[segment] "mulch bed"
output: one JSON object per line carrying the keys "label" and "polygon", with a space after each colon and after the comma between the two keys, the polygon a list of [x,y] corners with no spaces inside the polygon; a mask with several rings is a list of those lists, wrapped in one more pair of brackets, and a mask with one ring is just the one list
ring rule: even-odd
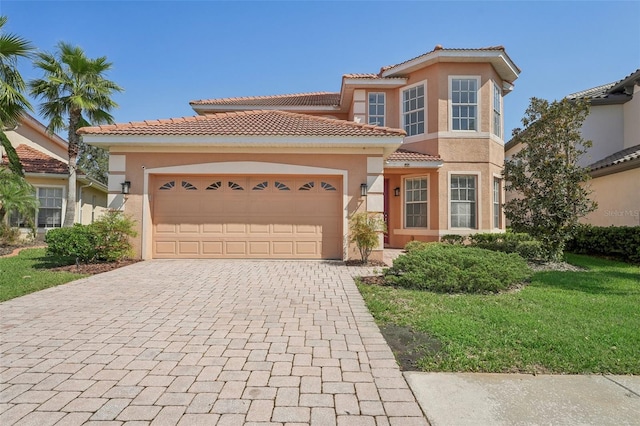
{"label": "mulch bed", "polygon": [[380,261],[370,260],[366,263],[362,262],[362,260],[356,259],[350,259],[346,261],[345,262],[346,266],[353,266],[374,267],[388,267],[385,263]]}
{"label": "mulch bed", "polygon": [[109,271],[133,264],[138,262],[141,260],[133,259],[120,261],[89,264],[82,263],[58,267],[49,269],[52,271],[62,271],[82,274],[93,275]]}

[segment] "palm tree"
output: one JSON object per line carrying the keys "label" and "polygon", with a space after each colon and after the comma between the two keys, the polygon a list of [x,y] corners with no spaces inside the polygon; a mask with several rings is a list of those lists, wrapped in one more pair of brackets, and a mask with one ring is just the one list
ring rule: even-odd
{"label": "palm tree", "polygon": [[15,124],[23,112],[32,108],[24,94],[26,87],[25,83],[17,68],[17,60],[21,57],[29,57],[34,49],[32,45],[26,40],[16,35],[3,32],[2,29],[7,22],[7,16],[0,16],[0,130]]}
{"label": "palm tree", "polygon": [[19,118],[26,110],[30,110],[31,106],[24,94],[26,87],[25,83],[17,68],[17,62],[20,57],[30,57],[34,48],[28,41],[14,34],[6,33],[1,30],[7,22],[7,16],[0,16],[0,144],[7,154],[9,162],[9,169],[18,175],[23,176],[22,169],[15,150],[6,136],[4,130],[16,124]]}
{"label": "palm tree", "polygon": [[26,217],[34,217],[39,204],[38,200],[35,196],[35,190],[32,185],[28,183],[25,179],[20,176],[15,174],[4,168],[0,168],[0,224],[4,223],[6,215],[11,212],[15,212]]}
{"label": "palm tree", "polygon": [[109,111],[118,105],[110,98],[116,92],[121,92],[122,88],[115,83],[105,78],[105,72],[111,69],[112,64],[104,57],[94,59],[88,58],[80,47],[60,42],[55,54],[39,53],[34,64],[44,72],[43,78],[34,80],[29,83],[31,95],[43,101],[40,107],[40,113],[49,120],[48,129],[52,133],[64,129],[68,129],[69,182],[68,186],[66,212],[63,226],[73,226],[75,215],[76,173],[78,152],[82,141],[76,130],[84,126],[110,123],[114,121]]}

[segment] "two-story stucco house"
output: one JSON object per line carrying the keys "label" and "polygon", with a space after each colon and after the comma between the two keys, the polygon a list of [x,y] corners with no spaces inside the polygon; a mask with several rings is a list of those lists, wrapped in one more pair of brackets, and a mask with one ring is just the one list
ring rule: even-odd
{"label": "two-story stucco house", "polygon": [[[580,165],[588,168],[592,179],[587,184],[591,192],[590,198],[598,203],[598,208],[582,219],[582,222],[598,226],[640,226],[640,69],[636,71],[621,80],[567,95],[568,99],[586,99],[590,105],[589,114],[582,125],[581,132],[583,139],[590,140],[592,144],[580,161]],[[505,144],[506,156],[511,156],[521,149],[521,145],[514,139]],[[507,193],[507,198],[514,195]]]}
{"label": "two-story stucco house", "polygon": [[[40,233],[44,233],[48,229],[62,226],[66,209],[68,182],[68,145],[67,141],[55,134],[50,134],[45,126],[33,117],[24,113],[15,127],[3,131],[18,155],[26,180],[34,186],[40,206],[34,218],[30,218]],[[90,224],[106,210],[107,200],[107,187],[102,183],[80,172],[77,175],[76,212],[75,223]],[[8,218],[10,226],[23,227],[28,225],[26,218],[11,213]],[[2,165],[9,161],[4,150],[0,156]]]}
{"label": "two-story stucco house", "polygon": [[348,219],[356,212],[383,213],[389,229],[371,258],[381,258],[384,247],[402,247],[410,240],[438,240],[443,234],[503,231],[501,172],[504,158],[502,97],[511,91],[520,71],[501,46],[476,49],[447,49],[437,45],[434,50],[396,65],[383,67],[378,73],[343,75],[339,92],[197,100],[189,103],[198,115],[193,117],[146,121],[80,129],[85,142],[110,149],[109,207],[122,209],[137,221],[140,233],[134,244],[141,258],[214,258],[218,257],[347,259],[356,255],[349,243]]}

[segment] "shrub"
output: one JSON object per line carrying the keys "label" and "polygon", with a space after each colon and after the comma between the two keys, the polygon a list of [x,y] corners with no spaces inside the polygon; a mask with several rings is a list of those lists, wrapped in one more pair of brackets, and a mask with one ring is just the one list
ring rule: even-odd
{"label": "shrub", "polygon": [[543,258],[544,254],[543,248],[541,242],[537,240],[528,234],[524,233],[519,233],[507,232],[505,233],[480,233],[469,236],[470,246],[480,248],[507,253],[517,253],[528,260],[539,260]]}
{"label": "shrub", "polygon": [[134,221],[123,213],[118,211],[109,211],[104,214],[99,219],[91,225],[96,236],[98,254],[97,259],[103,261],[116,261],[132,256],[132,248],[129,237],[134,237],[138,234],[134,230]]}
{"label": "shrub", "polygon": [[84,225],[76,224],[72,227],[51,229],[45,234],[45,241],[47,244],[47,254],[55,256],[74,257],[80,262],[87,263],[96,261],[98,251],[96,245],[96,236],[89,225]]}
{"label": "shrub", "polygon": [[446,234],[441,237],[441,242],[454,245],[460,245],[464,244],[466,238],[462,235],[452,234]]}
{"label": "shrub", "polygon": [[12,245],[17,242],[20,235],[20,230],[17,228],[9,226],[3,223],[0,223],[0,245]]}
{"label": "shrub", "polygon": [[130,257],[132,249],[129,239],[137,234],[133,229],[134,222],[129,218],[120,212],[111,211],[106,213],[99,219],[91,225],[84,225],[76,224],[72,227],[53,229],[46,233],[45,240],[48,244],[47,253],[51,255],[75,257],[79,262],[90,263],[102,261],[115,261]]}
{"label": "shrub", "polygon": [[354,214],[350,220],[350,228],[351,242],[355,243],[360,253],[361,257],[363,263],[367,263],[372,250],[378,246],[380,233],[385,232],[386,226],[383,218],[379,215],[371,214],[363,212]]}
{"label": "shrub", "polygon": [[423,248],[410,251],[394,260],[392,267],[385,271],[385,280],[387,284],[408,288],[445,293],[493,293],[503,290],[528,279],[531,275],[531,271],[522,257],[517,254],[509,254],[476,248],[444,244],[427,244]]}
{"label": "shrub", "polygon": [[576,230],[574,237],[567,243],[567,251],[578,253],[613,257],[628,262],[640,263],[640,226],[632,227],[623,226],[619,227],[612,226],[608,227],[597,227],[589,225],[580,225]]}
{"label": "shrub", "polygon": [[404,246],[404,250],[407,252],[411,252],[412,251],[421,249],[425,247],[429,243],[421,241],[414,240],[409,242]]}

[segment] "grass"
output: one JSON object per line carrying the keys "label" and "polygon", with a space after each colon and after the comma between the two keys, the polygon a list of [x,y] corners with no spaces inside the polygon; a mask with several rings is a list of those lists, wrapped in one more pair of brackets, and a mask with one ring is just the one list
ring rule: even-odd
{"label": "grass", "polygon": [[47,256],[43,247],[38,249],[29,249],[21,251],[18,256],[0,259],[0,302],[4,301],[30,293],[69,282],[87,276],[84,275],[66,272],[57,272],[48,270],[48,268],[71,264],[73,260],[66,258]]}
{"label": "grass", "polygon": [[585,256],[567,255],[567,262],[589,269],[581,272],[538,272],[533,276],[531,284],[518,292],[490,295],[445,295],[422,291],[359,284],[359,288],[371,312],[379,325],[394,324],[411,327],[440,341],[442,349],[437,352],[426,353],[418,362],[418,367],[425,371],[510,372],[585,374],[589,373],[640,374],[640,270],[638,266]]}

